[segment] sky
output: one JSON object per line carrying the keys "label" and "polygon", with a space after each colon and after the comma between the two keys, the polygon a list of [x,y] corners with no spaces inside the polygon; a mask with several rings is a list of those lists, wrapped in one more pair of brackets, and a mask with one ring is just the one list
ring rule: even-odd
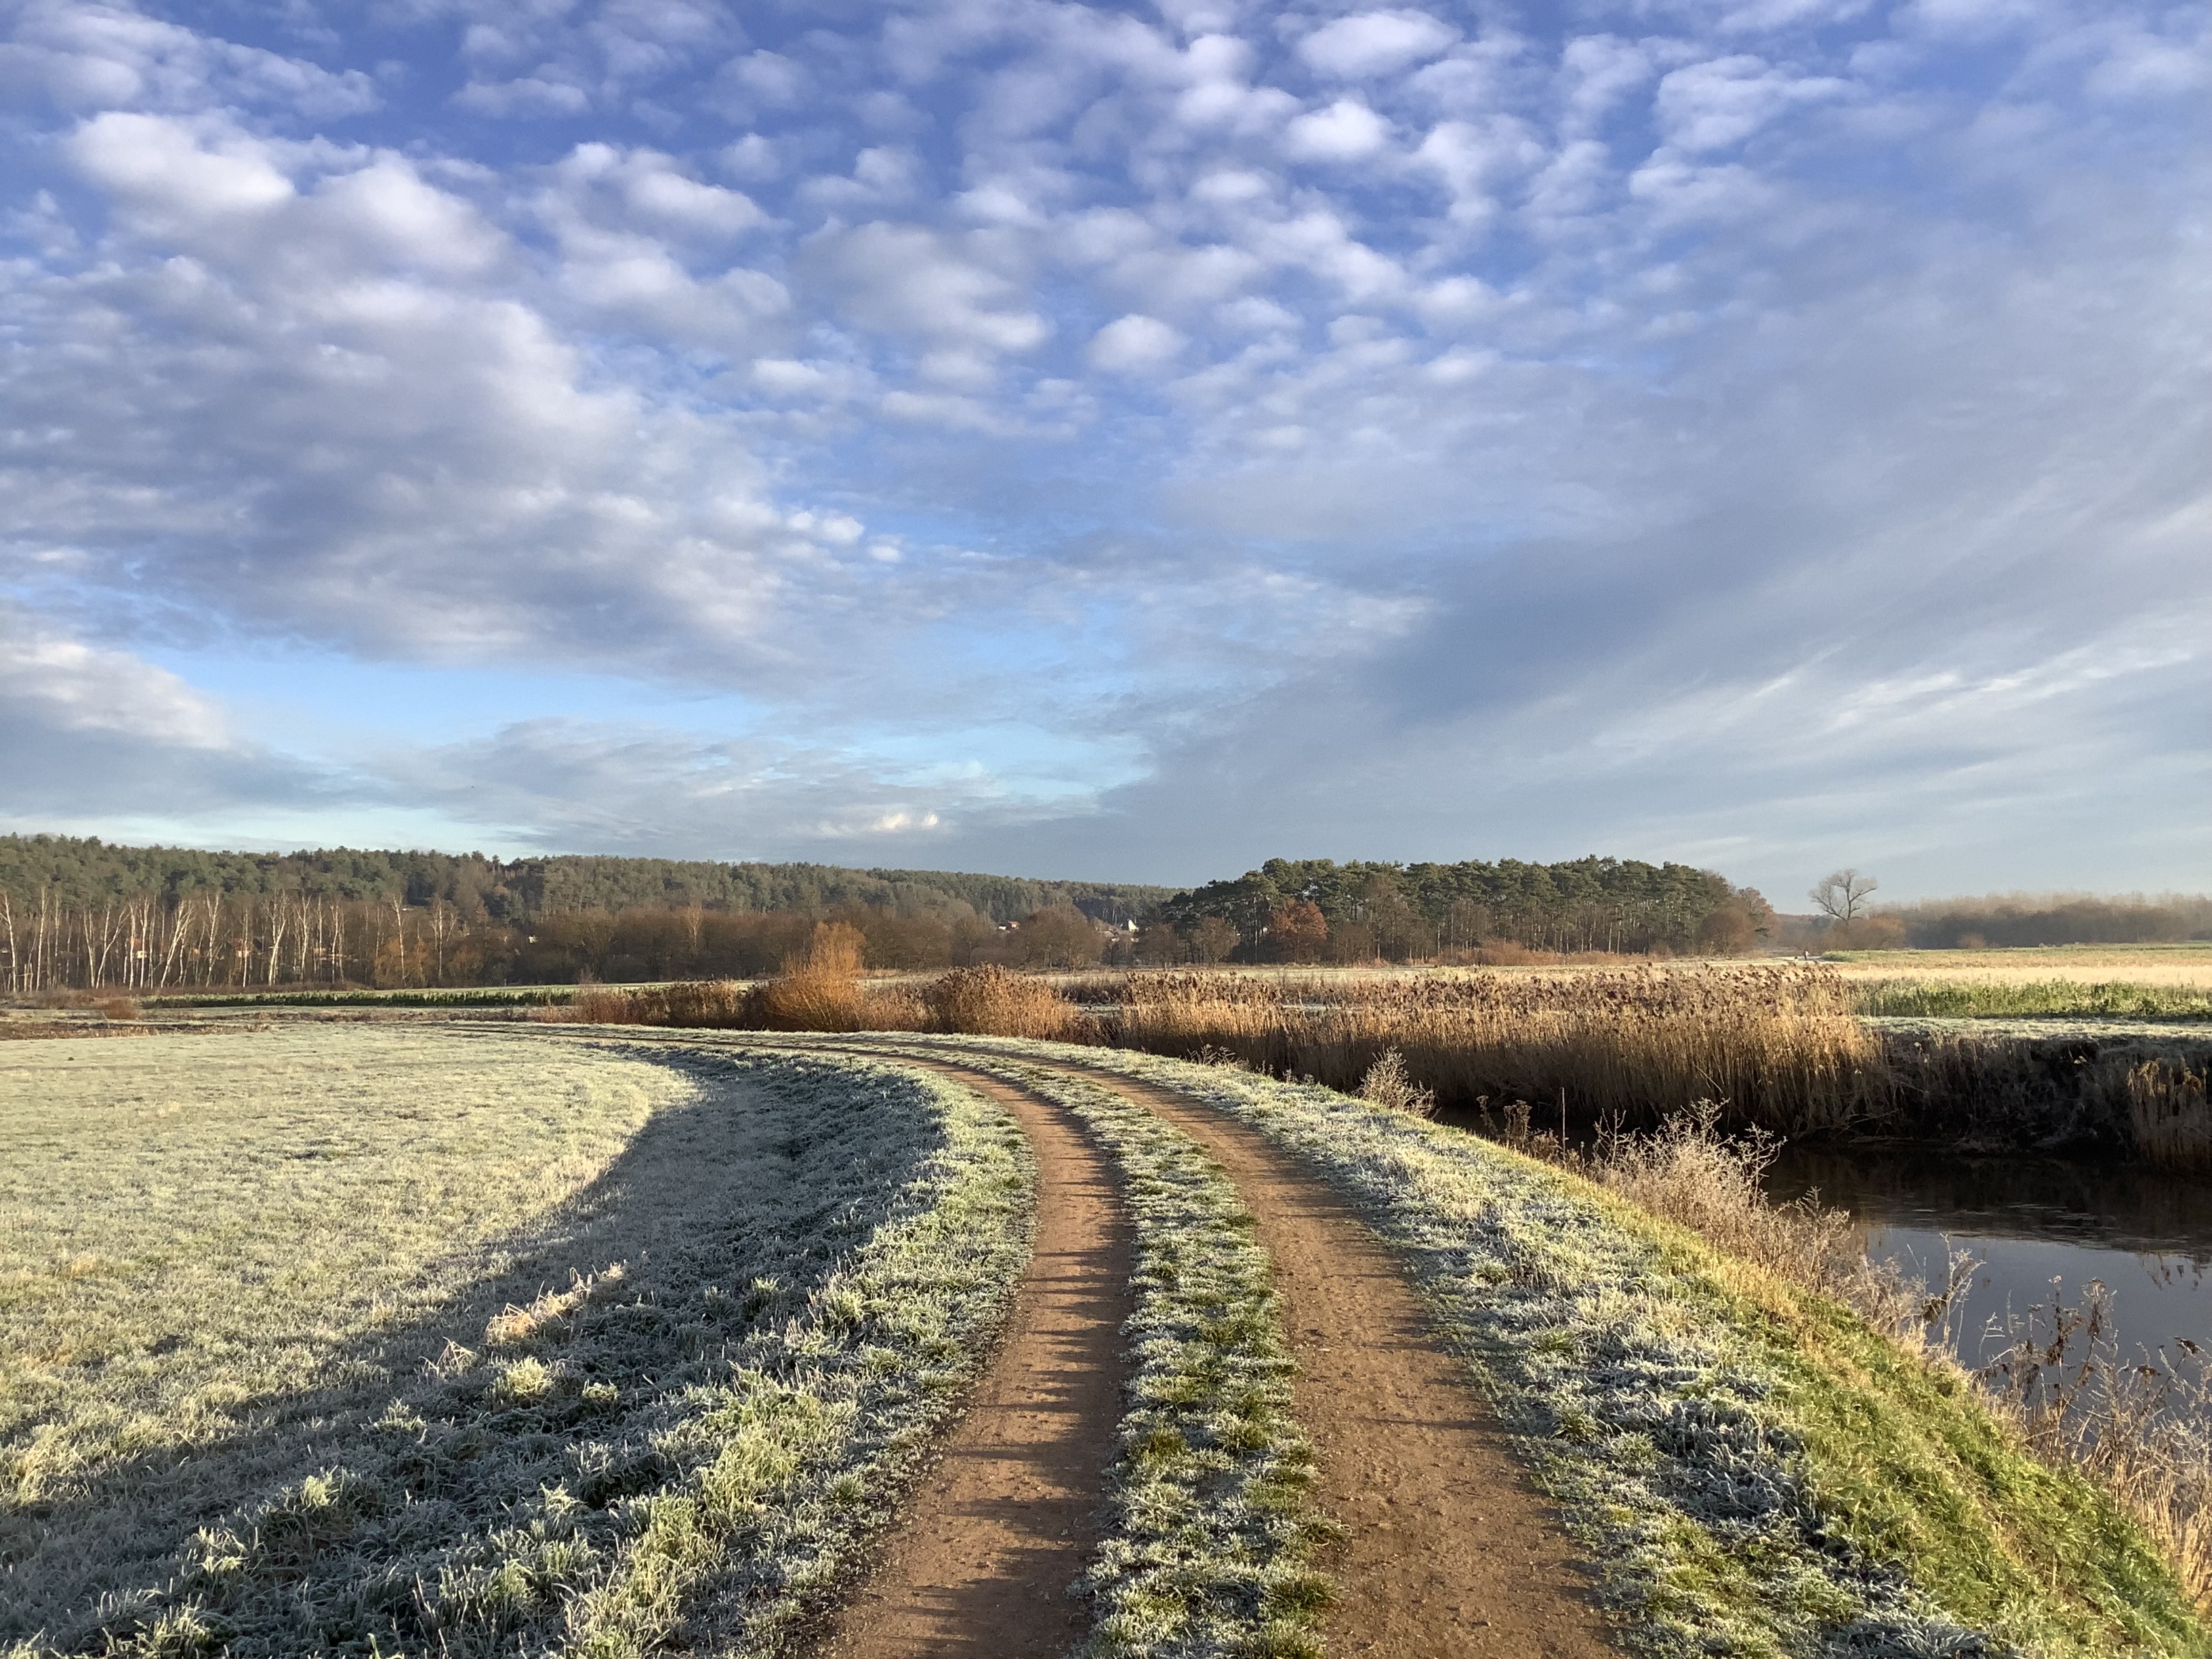
{"label": "sky", "polygon": [[0,829],[252,848],[343,844],[788,860],[1188,884],[1277,857],[1682,859],[1759,886],[1786,909],[1837,865],[1874,870],[1886,894],[2212,887],[2212,6],[2111,0],[1630,0],[1367,9],[1329,4],[383,0],[127,6],[0,0]]}

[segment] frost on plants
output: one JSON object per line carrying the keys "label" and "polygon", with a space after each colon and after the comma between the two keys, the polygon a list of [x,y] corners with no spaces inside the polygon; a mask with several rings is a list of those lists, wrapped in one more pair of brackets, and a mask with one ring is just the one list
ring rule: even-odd
{"label": "frost on plants", "polygon": [[[782,1651],[798,1617],[849,1571],[859,1540],[886,1517],[999,1325],[1028,1249],[1032,1184],[1026,1142],[999,1109],[952,1085],[857,1061],[704,1054],[684,1042],[556,1042],[569,1069],[613,1062],[677,1080],[636,1138],[675,1137],[656,1163],[634,1148],[550,1219],[532,1222],[539,1254],[509,1261],[504,1301],[448,1309],[445,1343],[412,1376],[355,1359],[352,1385],[319,1391],[296,1431],[271,1415],[258,1459],[210,1457],[232,1476],[198,1527],[150,1560],[131,1512],[129,1463],[79,1478],[85,1499],[111,1504],[85,1521],[78,1504],[11,1513],[0,1649],[13,1658],[64,1651],[284,1655],[316,1651],[640,1655],[701,1638],[734,1656]],[[131,1571],[111,1567],[96,1594],[58,1601],[15,1568],[44,1527],[65,1522],[78,1547],[110,1548]]]}
{"label": "frost on plants", "polygon": [[[1024,1066],[962,1047],[960,1061],[1021,1083],[1075,1112],[1120,1168],[1136,1236],[1135,1309],[1126,1328],[1133,1365],[1113,1480],[1113,1526],[1085,1579],[1097,1606],[1090,1659],[1227,1659],[1227,1656],[1307,1656],[1320,1652],[1314,1628],[1329,1588],[1309,1560],[1323,1531],[1311,1504],[1312,1450],[1290,1415],[1292,1362],[1283,1336],[1267,1256],[1234,1185],[1191,1137],[1110,1090],[1061,1072]],[[915,1040],[863,1040],[888,1057]]]}
{"label": "frost on plants", "polygon": [[2204,1653],[2205,1631],[2141,1535],[2081,1480],[2035,1463],[1966,1385],[1897,1347],[1838,1304],[1782,1286],[1569,1176],[1463,1134],[1320,1087],[1133,1054],[969,1039],[959,1048],[971,1062],[977,1050],[1119,1071],[1202,1098],[1285,1145],[1350,1197],[1396,1249],[1590,1558],[1631,1647],[1667,1659],[1724,1654],[1759,1659],[1991,1659],[2010,1655],[2095,1659]]}
{"label": "frost on plants", "polygon": [[1027,1070],[1020,1080],[1073,1109],[1107,1147],[1123,1173],[1137,1238],[1136,1307],[1127,1327],[1135,1364],[1115,1474],[1116,1523],[1087,1580],[1101,1607],[1089,1651],[1100,1658],[1317,1654],[1310,1625],[1327,1598],[1327,1583],[1306,1565],[1320,1532],[1310,1504],[1311,1449],[1289,1415],[1292,1364],[1282,1335],[1266,1257],[1234,1187],[1190,1137],[1108,1090],[1047,1071]]}

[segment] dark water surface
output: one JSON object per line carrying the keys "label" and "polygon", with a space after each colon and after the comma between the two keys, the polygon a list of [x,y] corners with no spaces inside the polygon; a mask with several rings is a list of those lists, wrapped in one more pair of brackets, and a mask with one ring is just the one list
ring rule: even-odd
{"label": "dark water surface", "polygon": [[2088,1280],[2101,1280],[2112,1292],[2121,1353],[2169,1349],[2185,1337],[2212,1351],[2212,1178],[2027,1157],[1969,1155],[1938,1147],[1901,1147],[1785,1146],[1766,1183],[1772,1196],[1786,1200],[1815,1188],[1824,1204],[1849,1210],[1868,1229],[1874,1254],[1894,1257],[1935,1288],[1943,1283],[1948,1248],[1965,1249],[1981,1261],[1956,1328],[1963,1361],[1984,1364],[2007,1346],[1991,1326],[2052,1299],[2054,1278],[2074,1304]]}

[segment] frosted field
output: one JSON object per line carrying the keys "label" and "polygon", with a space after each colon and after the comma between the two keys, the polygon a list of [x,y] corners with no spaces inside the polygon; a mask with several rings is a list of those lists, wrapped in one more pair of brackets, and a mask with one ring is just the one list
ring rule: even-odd
{"label": "frosted field", "polygon": [[349,1645],[467,1653],[585,1644],[615,1655],[663,1640],[685,1603],[715,1595],[738,1642],[762,1639],[821,1581],[965,1378],[1024,1254],[1025,1153],[1013,1128],[973,1101],[908,1077],[797,1061],[633,1055],[618,1044],[329,1025],[261,1034],[18,1042],[0,1053],[0,1650],[295,1652]]}

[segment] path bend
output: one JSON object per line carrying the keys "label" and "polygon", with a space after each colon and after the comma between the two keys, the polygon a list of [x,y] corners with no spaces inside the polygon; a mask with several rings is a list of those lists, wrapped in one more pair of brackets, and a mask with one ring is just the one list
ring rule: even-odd
{"label": "path bend", "polygon": [[827,1659],[922,1659],[923,1656],[975,1656],[975,1659],[1055,1659],[1079,1646],[1088,1627],[1088,1604],[1070,1594],[1096,1551],[1105,1520],[1106,1472],[1114,1457],[1127,1369],[1120,1329],[1130,1310],[1133,1248],[1127,1212],[1108,1158],[1083,1134],[1073,1114],[1032,1091],[971,1069],[870,1050],[867,1058],[939,1071],[1005,1106],[1030,1139],[1039,1170],[1036,1237],[1031,1261],[1017,1285],[1004,1336],[932,1467],[874,1551],[874,1566],[823,1623],[813,1651]]}
{"label": "path bend", "polygon": [[[1337,1583],[1337,1601],[1323,1619],[1323,1638],[1332,1655],[1375,1654],[1395,1659],[1618,1659],[1620,1651],[1549,1500],[1534,1486],[1463,1363],[1437,1340],[1431,1315],[1394,1255],[1335,1190],[1260,1133],[1189,1096],[1103,1067],[1022,1055],[1018,1063],[1105,1087],[1152,1111],[1203,1145],[1238,1188],[1272,1262],[1285,1336],[1297,1365],[1291,1412],[1316,1449],[1318,1504],[1342,1534],[1318,1563]],[[1013,1056],[979,1050],[976,1058],[1002,1066]]]}

